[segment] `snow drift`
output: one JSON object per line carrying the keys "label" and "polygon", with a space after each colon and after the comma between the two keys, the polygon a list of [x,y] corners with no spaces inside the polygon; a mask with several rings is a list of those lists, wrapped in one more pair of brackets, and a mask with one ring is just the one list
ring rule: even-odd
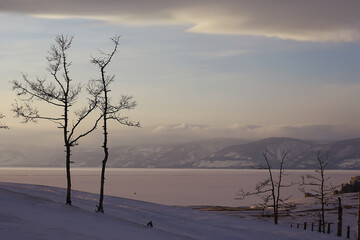
{"label": "snow drift", "polygon": [[[105,214],[96,213],[95,208],[98,198],[97,194],[73,191],[73,206],[64,205],[65,189],[44,186],[8,183],[0,183],[0,204],[2,208],[0,212],[0,239],[87,239],[101,239],[158,240],[187,239],[200,240],[265,239],[269,240],[288,239],[298,240],[303,239],[333,239],[337,237],[317,233],[307,232],[283,226],[277,226],[273,224],[206,212],[180,207],[174,207],[109,196],[105,197]],[[154,222],[154,228],[147,228],[146,224],[150,221]]]}

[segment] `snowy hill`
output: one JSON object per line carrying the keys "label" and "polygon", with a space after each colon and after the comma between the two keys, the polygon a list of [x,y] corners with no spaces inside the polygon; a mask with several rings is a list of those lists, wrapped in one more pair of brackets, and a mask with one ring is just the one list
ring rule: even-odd
{"label": "snowy hill", "polygon": [[[334,235],[319,234],[283,226],[277,226],[273,224],[200,211],[187,208],[173,207],[115,197],[105,197],[105,214],[99,214],[94,211],[98,196],[95,194],[73,191],[73,206],[64,205],[65,189],[43,186],[7,183],[0,183],[0,204],[2,208],[0,212],[0,239],[35,239],[39,240],[46,239],[85,239],[104,239],[149,240],[181,240],[185,239],[200,240],[216,240],[223,239],[230,240],[241,239],[252,240],[265,239],[269,240],[288,239],[300,240],[305,239],[336,239]],[[146,223],[153,220],[154,228],[147,228]]]}
{"label": "snowy hill", "polygon": [[[146,168],[150,167],[169,168],[192,168],[194,163],[226,147],[236,144],[241,144],[249,141],[238,139],[211,139],[200,141],[190,142],[175,144],[145,144],[125,146],[120,146],[110,147],[110,158],[108,162],[108,167],[119,167]],[[62,145],[52,148],[43,148],[39,149],[35,146],[27,146],[20,149],[13,146],[2,145],[0,148],[0,166],[23,167],[63,167],[64,157]],[[100,167],[103,156],[103,151],[101,147],[95,148],[87,148],[81,145],[75,148],[74,147],[72,159],[75,163],[73,166],[78,167]]]}
{"label": "snowy hill", "polygon": [[[290,151],[287,160],[286,168],[291,169],[312,169],[316,168],[316,156],[319,151],[323,153],[329,152],[329,164],[326,169],[360,169],[360,139],[353,139],[324,143],[308,140],[303,140],[288,138],[269,138],[257,141],[249,141],[238,139],[216,139],[176,144],[149,144],[125,146],[116,146],[110,148],[110,157],[108,163],[108,167],[121,168],[255,168],[264,163],[263,153],[266,151],[270,160],[272,161],[272,166],[276,166],[276,159],[281,157],[282,152],[286,150]],[[41,151],[33,146],[22,147],[21,149],[17,149],[13,146],[0,146],[0,166],[25,167],[63,167],[64,158],[62,146],[50,149],[41,149]],[[95,149],[81,146],[73,149],[73,161],[75,162],[74,167],[100,167],[103,156],[102,149],[99,147]]]}
{"label": "snowy hill", "polygon": [[199,162],[197,166],[202,167],[219,167],[224,166],[234,168],[256,168],[264,164],[264,160],[263,153],[266,152],[272,166],[276,168],[278,164],[276,159],[280,159],[284,151],[288,151],[286,163],[286,168],[293,169],[313,169],[317,167],[316,157],[319,150],[322,154],[322,159],[326,153],[329,152],[329,163],[326,169],[360,169],[360,139],[353,139],[323,144],[314,141],[310,141],[288,138],[269,138],[245,144],[231,146],[217,152]]}
{"label": "snowy hill", "polygon": [[[109,162],[109,167],[122,167],[145,168],[151,167],[170,168],[192,168],[194,163],[201,159],[206,157],[213,153],[233,144],[241,144],[245,142],[244,140],[234,139],[211,139],[213,140],[208,140],[184,143],[163,145],[155,145],[151,144],[130,146],[120,146],[111,148],[111,159]],[[81,152],[75,155],[78,166],[88,166],[92,167],[99,166],[99,161],[102,157],[102,152],[95,153],[93,150],[88,152]]]}
{"label": "snowy hill", "polygon": [[[263,153],[266,152],[270,161],[272,166],[277,167],[278,163],[275,159],[281,159],[284,151],[289,151],[287,167],[290,168],[299,168],[299,162],[304,159],[313,158],[309,153],[313,151],[314,147],[319,146],[314,142],[288,138],[268,138],[262,140],[240,145],[231,146],[215,153],[201,161],[198,166],[216,166],[220,167],[222,163],[227,162],[229,167],[238,168],[256,168],[264,163]],[[314,164],[310,161],[310,168],[314,168]]]}

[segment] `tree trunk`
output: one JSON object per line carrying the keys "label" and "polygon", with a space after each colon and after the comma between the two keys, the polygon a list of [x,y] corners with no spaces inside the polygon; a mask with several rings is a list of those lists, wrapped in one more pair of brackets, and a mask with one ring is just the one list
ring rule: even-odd
{"label": "tree trunk", "polygon": [[322,231],[324,234],[325,232],[325,206],[324,208],[325,203],[323,202],[322,201],[321,216]]}
{"label": "tree trunk", "polygon": [[321,210],[322,226],[322,230],[324,234],[325,232],[325,203],[324,186],[324,172],[323,165],[320,163],[321,182]]}
{"label": "tree trunk", "polygon": [[109,153],[107,144],[108,140],[107,120],[108,108],[108,92],[105,80],[104,69],[103,67],[101,70],[104,95],[104,99],[103,120],[103,133],[104,137],[103,141],[104,157],[102,164],[101,179],[100,194],[99,203],[97,207],[97,212],[105,213],[104,212],[103,204],[104,194],[105,172],[106,165],[108,158]]}
{"label": "tree trunk", "polygon": [[358,207],[357,222],[357,240],[360,240],[360,192],[359,190],[358,201]]}
{"label": "tree trunk", "polygon": [[64,100],[64,125],[63,127],[64,141],[66,149],[66,168],[67,184],[66,205],[70,205],[72,204],[71,199],[71,175],[70,171],[71,159],[71,149],[70,140],[68,134],[69,134],[68,129],[68,122],[69,118],[68,114],[69,106],[68,96],[70,89],[70,79],[68,78],[68,74],[66,64],[66,56],[67,55],[63,54],[63,61],[66,80],[66,90],[64,94],[65,99]]}
{"label": "tree trunk", "polygon": [[342,214],[343,212],[341,203],[341,199],[342,198],[338,197],[338,221],[337,232],[337,236],[341,237],[342,235]]}
{"label": "tree trunk", "polygon": [[64,125],[63,129],[64,133],[64,141],[66,149],[66,169],[67,185],[66,204],[66,205],[70,205],[72,204],[71,197],[71,174],[70,170],[71,160],[71,146],[69,140],[70,140],[68,136],[68,100],[67,98],[69,90],[69,81],[67,81],[67,90],[65,96],[64,118]]}
{"label": "tree trunk", "polygon": [[278,209],[276,208],[274,208],[274,223],[277,224],[278,224]]}
{"label": "tree trunk", "polygon": [[106,165],[108,158],[108,149],[105,145],[105,140],[104,143],[104,147],[103,145],[104,151],[104,155],[105,153],[104,160],[103,159],[102,163],[101,180],[100,193],[99,203],[97,207],[97,212],[105,213],[104,212],[103,203],[104,195],[104,191],[105,175],[105,171]]}
{"label": "tree trunk", "polygon": [[66,147],[66,168],[67,184],[67,188],[66,203],[67,205],[71,205],[72,204],[71,199],[71,183],[70,166],[71,162],[70,160],[71,152],[71,148],[68,144]]}

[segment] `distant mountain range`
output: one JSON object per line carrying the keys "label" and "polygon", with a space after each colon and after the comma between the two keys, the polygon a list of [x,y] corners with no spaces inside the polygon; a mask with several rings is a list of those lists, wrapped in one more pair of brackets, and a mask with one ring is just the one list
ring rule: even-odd
{"label": "distant mountain range", "polygon": [[196,163],[195,167],[213,167],[217,168],[221,167],[232,168],[257,168],[265,163],[263,154],[266,153],[272,167],[278,167],[278,163],[285,151],[289,152],[286,159],[286,168],[291,169],[313,169],[317,167],[317,155],[320,151],[320,158],[324,159],[328,153],[328,162],[327,169],[360,169],[360,139],[354,139],[339,141],[323,144],[315,141],[311,141],[288,138],[269,138],[245,144],[229,146],[212,154]]}
{"label": "distant mountain range", "polygon": [[[132,168],[228,168],[239,169],[258,168],[265,163],[263,155],[266,152],[272,166],[277,167],[277,159],[280,159],[284,151],[289,151],[286,160],[286,169],[313,169],[317,167],[316,157],[319,150],[323,158],[328,151],[329,156],[327,169],[360,169],[360,138],[324,143],[308,140],[302,140],[290,138],[267,138],[259,141],[250,141],[235,139],[216,139],[178,144],[158,145],[154,144],[112,147],[110,150],[110,158],[108,162],[108,167]],[[30,148],[24,148],[20,149],[2,147],[0,150],[0,166],[62,167],[64,160],[63,152],[59,149],[44,149],[35,152]],[[73,152],[74,167],[100,167],[103,156],[101,148],[95,149],[77,149],[75,148]]]}

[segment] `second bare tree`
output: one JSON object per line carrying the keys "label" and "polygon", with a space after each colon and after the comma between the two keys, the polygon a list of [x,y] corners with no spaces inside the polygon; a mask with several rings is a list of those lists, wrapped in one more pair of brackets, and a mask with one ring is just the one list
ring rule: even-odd
{"label": "second bare tree", "polygon": [[118,103],[114,105],[111,103],[109,95],[110,89],[110,84],[114,81],[115,75],[107,75],[105,70],[111,61],[116,52],[119,45],[119,36],[115,36],[111,38],[112,43],[113,41],[114,46],[111,52],[107,53],[100,51],[101,57],[92,57],[90,62],[94,64],[100,69],[100,78],[96,80],[93,80],[89,86],[89,91],[95,96],[99,95],[99,100],[98,107],[100,107],[103,124],[103,142],[104,158],[102,162],[101,177],[100,193],[99,202],[97,206],[97,212],[105,213],[104,212],[103,202],[104,198],[104,191],[105,175],[106,165],[109,158],[108,139],[108,120],[114,120],[123,125],[134,127],[140,127],[140,123],[130,121],[127,116],[122,116],[121,113],[124,110],[130,110],[136,108],[136,102],[134,101],[132,96],[122,95]]}

